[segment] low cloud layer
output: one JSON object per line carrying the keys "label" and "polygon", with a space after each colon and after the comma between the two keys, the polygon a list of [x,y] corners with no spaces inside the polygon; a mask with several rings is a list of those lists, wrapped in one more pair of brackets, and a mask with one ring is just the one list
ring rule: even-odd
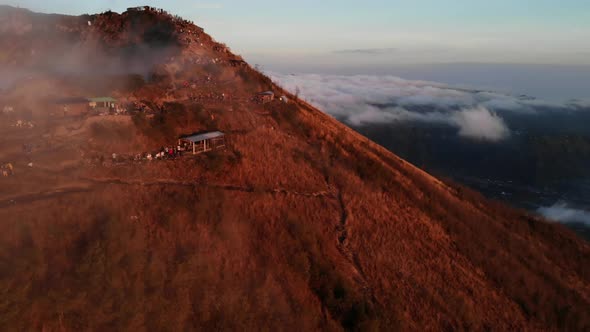
{"label": "low cloud layer", "polygon": [[494,141],[502,140],[508,137],[510,133],[508,128],[501,117],[485,108],[485,107],[480,106],[475,109],[466,109],[453,113],[453,116],[460,129],[459,134],[460,136],[483,140]]}
{"label": "low cloud layer", "polygon": [[573,107],[549,103],[525,96],[514,96],[468,88],[451,87],[441,83],[407,80],[392,76],[381,76],[361,75],[351,76],[304,74],[298,75],[290,74],[268,73],[272,79],[291,91],[300,90],[300,96],[336,118],[353,126],[402,122],[421,122],[447,125],[456,128],[459,136],[471,139],[491,141],[500,141],[510,137],[511,132],[502,116],[502,112],[518,112],[526,114],[534,114],[545,109],[573,109]]}
{"label": "low cloud layer", "polygon": [[590,211],[572,208],[564,202],[560,202],[550,207],[543,207],[538,209],[538,212],[545,217],[551,220],[557,221],[563,223],[582,223],[590,227]]}

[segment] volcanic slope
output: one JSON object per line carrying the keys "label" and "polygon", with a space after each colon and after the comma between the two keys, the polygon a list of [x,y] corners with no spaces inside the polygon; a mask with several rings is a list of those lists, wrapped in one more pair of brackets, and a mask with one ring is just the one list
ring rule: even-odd
{"label": "volcanic slope", "polygon": [[[372,142],[279,87],[190,22],[152,8],[77,17],[39,14],[3,6],[0,10],[0,64],[3,73],[0,100],[0,136],[0,164],[11,162],[15,174],[0,178],[0,330],[334,330],[590,330],[590,247],[566,229],[484,199],[467,189],[443,183]],[[178,136],[204,130],[220,130],[227,134],[226,150],[168,160],[147,161],[135,155],[175,144]],[[82,96],[113,96],[129,111],[124,115],[71,114],[57,100]],[[254,95],[269,90],[287,97],[288,103],[278,100],[263,104]],[[35,126],[15,126],[19,121]]]}

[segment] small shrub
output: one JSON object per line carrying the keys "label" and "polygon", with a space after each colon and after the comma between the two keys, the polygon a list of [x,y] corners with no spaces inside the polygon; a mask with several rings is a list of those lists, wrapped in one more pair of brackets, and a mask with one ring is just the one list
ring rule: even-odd
{"label": "small shrub", "polygon": [[212,151],[203,155],[203,158],[200,158],[198,163],[202,166],[209,171],[214,171],[212,172],[220,171],[223,167],[227,160],[226,156],[220,152],[216,151]]}
{"label": "small shrub", "polygon": [[126,91],[131,92],[138,90],[144,87],[146,84],[145,78],[141,75],[137,74],[131,74],[126,77],[126,82],[125,87]]}
{"label": "small shrub", "polygon": [[165,68],[161,65],[158,65],[153,68],[149,75],[149,81],[152,83],[156,83],[165,84],[169,83],[170,79],[169,75]]}
{"label": "small shrub", "polygon": [[221,75],[222,74],[222,70],[220,66],[219,66],[215,64],[211,63],[203,66],[203,68],[205,71],[207,73],[213,76],[213,77],[217,77]]}
{"label": "small shrub", "polygon": [[127,140],[131,139],[131,134],[127,127],[118,123],[106,122],[96,122],[91,125],[90,130],[91,135],[96,138],[103,140],[114,141]]}
{"label": "small shrub", "polygon": [[290,130],[302,136],[307,138],[311,137],[313,131],[308,124],[303,121],[300,115],[300,111],[298,107],[294,104],[282,104],[270,103],[265,106],[266,109],[271,112],[272,116],[279,125],[280,126],[285,129]]}
{"label": "small shrub", "polygon": [[230,154],[227,158],[228,163],[232,165],[237,165],[241,162],[242,158],[242,153],[238,150],[233,150],[231,156]]}

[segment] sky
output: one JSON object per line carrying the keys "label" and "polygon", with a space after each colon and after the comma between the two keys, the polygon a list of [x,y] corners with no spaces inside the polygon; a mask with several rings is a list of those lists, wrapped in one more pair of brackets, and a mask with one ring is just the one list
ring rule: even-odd
{"label": "sky", "polygon": [[[320,0],[277,1],[263,0],[144,0],[140,2],[131,0],[0,0],[0,3],[28,8],[35,11],[74,14],[94,13],[110,10],[121,12],[130,6],[147,5],[165,9],[193,21],[216,39],[229,45],[233,51],[244,56],[251,63],[260,64],[263,69],[275,71],[320,72],[360,74],[385,72],[389,75],[404,71],[409,79],[440,80],[447,83],[474,84],[497,89],[504,88],[521,93],[552,94],[561,98],[590,97],[583,86],[590,83],[590,1],[585,0]],[[481,71],[491,74],[490,79],[480,82]],[[472,64],[480,64],[484,67],[474,69]],[[531,72],[535,78],[526,79]],[[467,64],[459,68],[455,64]],[[526,82],[519,84],[524,76]]]}
{"label": "sky", "polygon": [[86,0],[0,0],[2,3],[24,7],[37,11],[76,14],[101,12],[110,9],[119,12],[130,6],[149,4],[193,20],[219,40],[225,42],[235,50],[246,55],[301,57],[315,57],[317,61],[363,61],[370,55],[373,62],[392,62],[396,64],[463,62],[549,64],[578,64],[590,65],[590,0],[392,0],[300,0],[296,1],[242,0],[212,0],[208,1],[170,0],[166,1]]}

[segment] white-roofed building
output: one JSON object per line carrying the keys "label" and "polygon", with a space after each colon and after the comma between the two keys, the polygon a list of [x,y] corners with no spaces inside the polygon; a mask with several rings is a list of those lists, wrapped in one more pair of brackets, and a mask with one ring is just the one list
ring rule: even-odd
{"label": "white-roofed building", "polygon": [[212,132],[207,132],[184,136],[179,139],[179,145],[185,143],[189,144],[192,150],[193,154],[197,154],[210,151],[217,150],[225,148],[225,134],[219,131],[214,131]]}

